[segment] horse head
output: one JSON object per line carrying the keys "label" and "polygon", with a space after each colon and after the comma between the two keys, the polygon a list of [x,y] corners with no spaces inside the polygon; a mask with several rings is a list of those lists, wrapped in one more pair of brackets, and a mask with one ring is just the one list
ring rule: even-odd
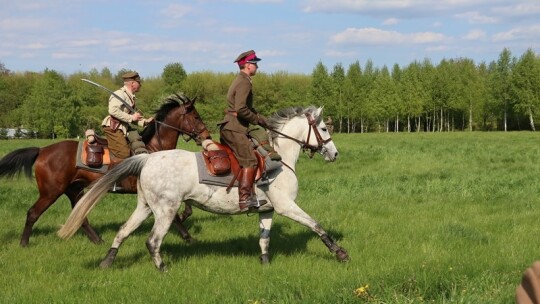
{"label": "horse head", "polygon": [[211,139],[211,135],[202,119],[199,114],[194,105],[197,98],[191,99],[184,95],[174,94],[183,101],[184,109],[179,109],[180,120],[181,124],[179,128],[183,130],[189,130],[184,132],[185,135],[189,136],[188,140],[193,139],[196,141],[197,145],[201,145],[202,141],[206,139]]}
{"label": "horse head", "polygon": [[274,140],[281,138],[287,138],[297,143],[302,150],[309,150],[311,158],[317,152],[324,156],[326,161],[336,161],[338,154],[337,149],[331,138],[330,134],[322,118],[322,107],[311,106],[306,108],[298,107],[288,108],[276,112],[269,120],[270,127],[271,131],[270,135],[276,146],[280,146]]}
{"label": "horse head", "polygon": [[195,107],[195,99],[192,100],[183,95],[177,94],[172,94],[166,98],[160,108],[155,112],[154,123],[148,126],[141,134],[145,143],[157,147],[153,150],[174,149],[179,136],[183,136],[186,142],[193,138],[199,146],[203,140],[211,138],[210,133]]}
{"label": "horse head", "polygon": [[311,138],[309,131],[313,130],[313,136],[316,142],[307,140],[308,147],[311,151],[311,158],[316,151],[323,155],[326,161],[336,161],[338,154],[337,148],[334,143],[323,119],[322,112],[323,108],[319,107],[310,114],[307,113],[305,114],[307,118],[311,128],[308,132],[308,138]]}

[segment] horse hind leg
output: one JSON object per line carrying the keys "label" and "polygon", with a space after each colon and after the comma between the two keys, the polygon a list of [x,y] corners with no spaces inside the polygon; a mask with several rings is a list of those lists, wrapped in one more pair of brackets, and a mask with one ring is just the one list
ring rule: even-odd
{"label": "horse hind leg", "polygon": [[[82,227],[89,240],[96,244],[102,244],[103,240],[97,233],[89,223],[88,219],[86,217],[82,223]],[[84,193],[84,187],[73,185],[66,190],[66,194],[70,200],[73,209],[80,198]]]}
{"label": "horse hind leg", "polygon": [[25,225],[21,236],[20,245],[22,247],[28,247],[30,237],[33,231],[33,227],[40,217],[59,197],[63,193],[55,194],[43,194],[40,190],[40,195],[38,199],[31,208],[28,209],[26,219]]}
{"label": "horse hind leg", "polygon": [[261,264],[269,264],[270,262],[269,248],[270,240],[270,233],[273,220],[273,211],[268,212],[259,213],[259,220],[260,236],[259,243],[261,250],[260,260]]}
{"label": "horse hind leg", "polygon": [[135,210],[130,217],[122,226],[119,230],[114,239],[110,249],[105,257],[100,264],[100,268],[106,268],[111,267],[114,262],[116,256],[118,252],[119,248],[123,242],[135,229],[139,227],[144,220],[151,214],[150,208],[143,202],[140,199]]}
{"label": "horse hind leg", "polygon": [[186,204],[185,203],[185,207],[181,215],[176,214],[173,222],[181,237],[186,243],[191,244],[196,240],[190,235],[190,234],[187,228],[183,224],[187,219],[189,217],[192,215],[192,209],[190,205]]}

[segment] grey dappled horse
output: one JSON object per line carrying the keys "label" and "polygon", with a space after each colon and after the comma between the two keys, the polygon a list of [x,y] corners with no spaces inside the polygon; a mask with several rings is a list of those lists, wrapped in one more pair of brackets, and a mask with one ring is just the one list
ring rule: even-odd
{"label": "grey dappled horse", "polygon": [[[81,198],[64,225],[58,233],[61,238],[68,238],[74,234],[92,209],[114,183],[128,175],[138,175],[138,203],[134,212],[118,232],[106,257],[101,263],[101,267],[108,267],[112,264],[121,244],[153,212],[155,221],[146,244],[155,265],[162,271],[167,271],[160,254],[160,247],[177,211],[183,202],[209,212],[220,214],[241,214],[238,204],[238,192],[236,187],[229,192],[223,187],[199,183],[197,164],[195,153],[182,150],[166,151],[134,156],[124,161],[96,182],[90,190]],[[281,156],[284,164],[281,168],[269,173],[269,184],[257,188],[256,194],[259,199],[269,201],[258,209],[259,214],[261,262],[269,263],[269,245],[273,211],[308,227],[317,234],[339,261],[345,261],[349,259],[347,252],[335,242],[317,222],[297,205],[295,201],[298,191],[298,181],[295,172],[295,166],[301,151],[306,148],[313,153],[318,152],[323,155],[326,161],[336,161],[338,152],[321,118],[322,108],[310,107],[304,108],[290,108],[279,111],[270,118],[271,138],[274,147]]]}

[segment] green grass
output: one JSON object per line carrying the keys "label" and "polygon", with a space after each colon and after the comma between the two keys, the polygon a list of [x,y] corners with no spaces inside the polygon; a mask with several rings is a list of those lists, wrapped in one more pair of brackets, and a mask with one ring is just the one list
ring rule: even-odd
{"label": "green grass", "polygon": [[[71,211],[67,199],[63,197],[47,211],[37,223],[28,248],[19,248],[19,240],[27,211],[37,197],[35,182],[21,179],[0,181],[0,268],[0,303],[147,303],[151,302],[176,303],[512,303],[523,271],[540,258],[538,217],[540,184],[540,134],[531,132],[497,133],[388,134],[334,134],[334,140],[340,152],[339,161],[326,164],[318,154],[312,160],[303,154],[297,167],[300,186],[297,203],[316,219],[350,254],[351,262],[339,264],[313,232],[276,214],[271,239],[272,264],[263,267],[258,262],[258,216],[219,216],[196,210],[187,223],[197,243],[188,246],[171,230],[161,249],[170,272],[161,273],[153,266],[144,243],[153,223],[150,218],[122,245],[113,269],[103,270],[98,267],[118,229],[134,209],[136,196],[132,195],[109,195],[90,213],[90,221],[105,239],[105,245],[92,245],[81,232],[68,240],[60,240],[55,233]],[[21,147],[49,144],[49,141],[2,141],[0,155]],[[192,142],[180,143],[180,147],[196,150]],[[367,293],[355,295],[354,291],[367,285]]]}

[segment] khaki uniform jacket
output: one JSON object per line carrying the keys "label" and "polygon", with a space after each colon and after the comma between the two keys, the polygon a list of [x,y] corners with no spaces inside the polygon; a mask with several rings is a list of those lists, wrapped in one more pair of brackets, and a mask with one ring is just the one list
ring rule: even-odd
{"label": "khaki uniform jacket", "polygon": [[[111,127],[111,116],[120,121],[120,126],[118,127],[126,136],[128,131],[133,129],[137,126],[144,127],[146,119],[142,119],[136,122],[132,120],[130,112],[124,104],[117,98],[113,94],[109,98],[108,113],[110,114],[103,120],[102,125],[104,127]],[[131,107],[135,108],[135,95],[130,93],[125,87],[123,87],[113,93],[124,99],[124,101],[130,105]]]}
{"label": "khaki uniform jacket", "polygon": [[253,107],[253,98],[251,77],[243,72],[240,72],[230,86],[227,96],[228,107],[227,107],[224,119],[220,122],[218,124],[222,125],[222,130],[227,130],[246,134],[250,123],[256,125],[258,124],[258,112]]}

